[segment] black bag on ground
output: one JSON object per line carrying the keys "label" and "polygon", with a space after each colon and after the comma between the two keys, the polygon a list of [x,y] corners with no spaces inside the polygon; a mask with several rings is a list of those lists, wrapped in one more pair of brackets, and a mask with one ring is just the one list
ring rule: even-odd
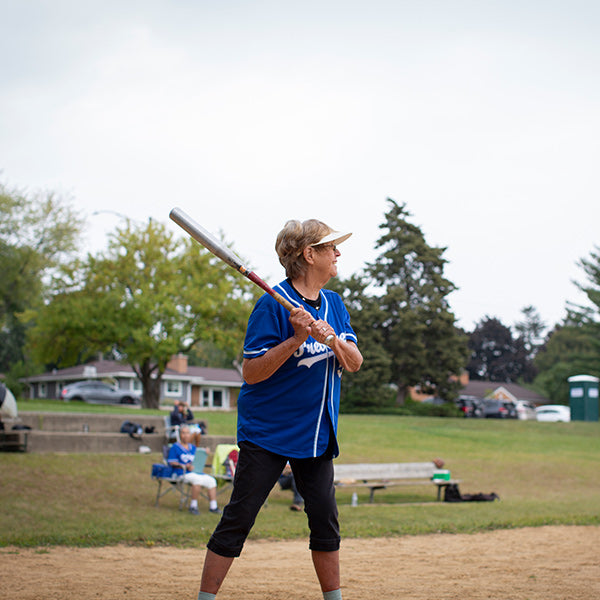
{"label": "black bag on ground", "polygon": [[500,500],[499,496],[493,492],[488,494],[484,493],[470,494],[462,494],[462,501],[489,501]]}
{"label": "black bag on ground", "polygon": [[445,486],[444,493],[444,502],[462,502],[462,497],[459,489],[458,484],[450,484]]}
{"label": "black bag on ground", "polygon": [[124,421],[121,426],[120,431],[122,433],[126,433],[134,439],[140,440],[142,436],[143,431],[143,427],[141,425],[134,423],[130,421]]}
{"label": "black bag on ground", "polygon": [[461,494],[458,484],[450,484],[445,487],[444,496],[444,502],[457,502],[480,501],[489,501],[500,500],[499,496],[495,493],[485,494],[487,493],[467,494]]}

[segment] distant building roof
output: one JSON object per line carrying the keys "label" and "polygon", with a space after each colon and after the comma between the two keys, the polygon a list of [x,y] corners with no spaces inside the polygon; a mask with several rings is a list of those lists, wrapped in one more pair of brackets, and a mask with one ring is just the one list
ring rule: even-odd
{"label": "distant building roof", "polygon": [[528,401],[537,404],[545,404],[549,402],[549,399],[535,392],[517,384],[512,383],[494,382],[483,380],[471,380],[463,387],[460,394],[483,398],[487,396],[492,397],[495,392],[505,390],[517,400]]}
{"label": "distant building roof", "polygon": [[[124,364],[117,361],[103,360],[56,370],[22,379],[28,383],[58,381],[74,381],[88,378],[93,379],[105,377],[136,377],[135,373],[130,365]],[[235,369],[189,366],[184,373],[167,367],[162,379],[190,381],[195,384],[205,383],[227,385],[233,387],[239,387],[242,383],[242,378],[239,372]]]}
{"label": "distant building roof", "polygon": [[[187,377],[195,381],[200,379],[213,382],[218,381],[227,382],[231,384],[242,384],[242,378],[239,372],[235,369],[189,366],[187,370]],[[167,377],[180,378],[182,374],[167,368],[163,377]]]}

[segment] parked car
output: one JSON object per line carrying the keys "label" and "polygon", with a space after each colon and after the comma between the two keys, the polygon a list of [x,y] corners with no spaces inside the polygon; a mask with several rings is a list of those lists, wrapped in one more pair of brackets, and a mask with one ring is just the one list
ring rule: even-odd
{"label": "parked car", "polygon": [[517,400],[515,404],[516,404],[517,415],[519,419],[524,420],[536,420],[536,414],[535,407],[532,403],[525,401]]}
{"label": "parked car", "polygon": [[570,407],[563,405],[544,405],[536,408],[535,411],[537,420],[545,422],[570,422],[571,416]]}
{"label": "parked car", "polygon": [[513,402],[494,399],[484,399],[482,404],[483,416],[485,418],[491,418],[514,419],[518,418],[516,406]]}
{"label": "parked car", "polygon": [[483,417],[483,413],[482,404],[483,400],[479,398],[468,396],[461,396],[456,402],[457,407],[461,410],[466,418],[479,418]]}
{"label": "parked car", "polygon": [[97,404],[139,404],[141,400],[140,396],[130,391],[117,389],[110,386],[99,381],[82,381],[66,385],[61,392],[61,399],[65,401],[82,401]]}
{"label": "parked car", "polygon": [[445,404],[446,404],[446,400],[436,397],[431,397],[423,400],[424,405],[425,404],[432,404],[437,406],[441,406]]}

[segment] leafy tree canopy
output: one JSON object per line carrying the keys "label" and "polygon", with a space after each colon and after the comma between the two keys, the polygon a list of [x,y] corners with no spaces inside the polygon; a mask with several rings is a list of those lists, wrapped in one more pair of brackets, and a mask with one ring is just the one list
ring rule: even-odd
{"label": "leafy tree canopy", "polygon": [[[23,349],[25,338],[25,327],[18,317],[20,313],[41,303],[46,285],[50,280],[55,269],[69,260],[76,249],[76,243],[84,222],[65,200],[52,193],[29,194],[18,190],[9,189],[6,185],[0,183],[0,372],[8,373],[14,368],[21,372],[24,359]],[[16,381],[9,380],[12,389],[17,389]]]}
{"label": "leafy tree canopy", "polygon": [[63,274],[52,300],[35,315],[35,325],[29,338],[29,346],[40,362],[62,367],[82,362],[98,353],[110,351],[133,366],[141,381],[144,392],[144,406],[155,409],[158,405],[160,380],[170,358],[179,352],[187,353],[200,343],[206,342],[235,357],[241,350],[246,322],[256,295],[255,287],[189,238],[177,240],[159,222],[151,221],[144,227],[133,227],[130,222],[111,236],[107,251],[88,258]]}
{"label": "leafy tree canopy", "polygon": [[471,379],[499,382],[516,382],[522,378],[531,381],[531,363],[528,358],[525,344],[522,337],[514,338],[510,328],[506,326],[497,318],[487,316],[476,325],[474,330],[469,336],[469,347],[471,355],[467,368]]}

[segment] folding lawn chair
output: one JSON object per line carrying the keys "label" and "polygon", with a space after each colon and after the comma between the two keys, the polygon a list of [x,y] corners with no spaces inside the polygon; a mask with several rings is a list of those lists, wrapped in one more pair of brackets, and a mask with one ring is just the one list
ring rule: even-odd
{"label": "folding lawn chair", "polygon": [[[168,455],[170,446],[167,445],[163,447],[163,464],[152,464],[151,478],[157,481],[158,485],[155,506],[158,506],[160,498],[172,491],[178,492],[180,496],[179,507],[181,511],[189,502],[191,495],[191,485],[183,480],[183,476],[175,474],[173,468],[168,465]],[[207,459],[207,451],[201,448],[197,448],[194,458],[194,471],[200,473],[204,472]],[[167,484],[164,490],[162,489],[163,483]],[[201,492],[201,495],[207,498],[207,495]]]}
{"label": "folding lawn chair", "polygon": [[233,483],[233,473],[227,467],[227,460],[232,451],[239,452],[239,447],[235,444],[220,444],[216,446],[212,463],[212,475],[216,478],[219,488],[218,495],[230,488]]}
{"label": "folding lawn chair", "polygon": [[[155,507],[159,505],[159,500],[171,491],[175,491],[180,494],[179,510],[181,510],[189,499],[189,486],[183,481],[181,476],[173,473],[173,468],[163,464],[156,463],[152,465],[151,478],[156,481],[158,485],[155,503]],[[167,485],[163,490],[163,481]]]}

